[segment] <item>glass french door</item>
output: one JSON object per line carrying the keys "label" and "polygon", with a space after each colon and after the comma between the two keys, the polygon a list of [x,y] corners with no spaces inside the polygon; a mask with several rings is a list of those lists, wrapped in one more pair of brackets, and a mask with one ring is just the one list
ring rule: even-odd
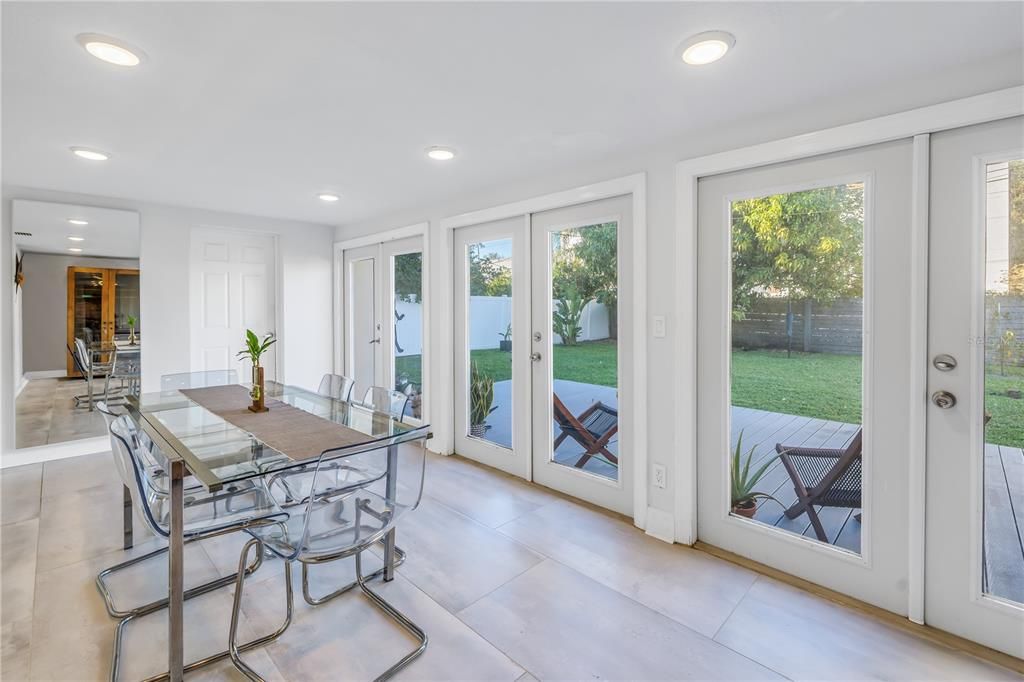
{"label": "glass french door", "polygon": [[931,136],[929,335],[929,406],[928,422],[925,622],[1017,657],[1024,657],[1024,416],[1024,118],[1017,118],[937,133]]}
{"label": "glass french door", "polygon": [[908,436],[905,417],[911,397],[904,376],[910,359],[908,278],[911,240],[912,141],[905,140],[819,157],[704,178],[698,182],[698,536],[706,542],[893,611],[907,614]]}
{"label": "glass french door", "polygon": [[615,511],[632,515],[633,473],[630,456],[620,445],[629,434],[627,397],[630,384],[622,377],[620,357],[628,357],[632,344],[630,310],[618,307],[618,300],[629,300],[630,290],[621,265],[629,262],[631,199],[620,197],[459,229],[454,236],[454,355],[456,452],[465,456]]}
{"label": "glass french door", "polygon": [[425,413],[424,368],[424,316],[423,241],[421,237],[413,237],[343,251],[345,297],[346,303],[344,373],[355,381],[352,397],[361,400],[370,386],[380,386],[405,393],[409,396],[404,419],[414,422],[421,419]]}

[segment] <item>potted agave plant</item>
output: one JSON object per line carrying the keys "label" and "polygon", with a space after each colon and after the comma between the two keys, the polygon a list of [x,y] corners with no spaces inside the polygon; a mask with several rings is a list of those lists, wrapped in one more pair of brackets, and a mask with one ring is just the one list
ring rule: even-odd
{"label": "potted agave plant", "polygon": [[238,358],[249,359],[252,364],[252,388],[250,392],[252,403],[247,409],[254,412],[265,412],[269,409],[265,407],[265,387],[264,368],[260,363],[261,357],[276,340],[273,334],[267,334],[261,341],[253,331],[246,329],[245,348],[237,353]]}
{"label": "potted agave plant", "polygon": [[499,350],[503,352],[511,352],[512,348],[512,343],[511,338],[512,332],[512,328],[511,324],[509,324],[504,332],[499,334],[501,338],[499,345]]}
{"label": "potted agave plant", "polygon": [[488,429],[486,422],[487,417],[497,408],[493,406],[494,384],[493,379],[480,371],[476,363],[472,361],[471,366],[470,389],[470,436],[483,437]]}
{"label": "potted agave plant", "polygon": [[736,447],[731,457],[730,477],[731,483],[731,513],[748,518],[753,518],[757,510],[757,500],[762,499],[775,499],[770,495],[754,489],[765,475],[778,456],[771,457],[751,473],[751,467],[757,446],[751,448],[744,456],[742,448],[742,430],[737,439]]}

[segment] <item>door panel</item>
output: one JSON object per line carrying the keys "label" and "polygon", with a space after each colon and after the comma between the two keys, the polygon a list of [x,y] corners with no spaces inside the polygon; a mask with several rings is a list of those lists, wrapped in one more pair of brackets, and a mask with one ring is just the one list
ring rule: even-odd
{"label": "door panel", "polygon": [[369,387],[381,384],[380,370],[381,326],[379,292],[379,280],[380,274],[378,266],[379,250],[378,244],[367,247],[345,251],[344,260],[347,310],[346,329],[346,359],[345,374],[355,381],[352,397],[361,400]]}
{"label": "door panel", "polygon": [[[898,613],[907,614],[907,431],[904,417],[911,398],[907,389],[910,242],[911,142],[906,140],[826,156],[700,179],[698,187],[698,536],[704,541]],[[808,507],[797,504],[818,484],[829,491]],[[741,515],[744,491],[758,500],[751,519]],[[779,458],[776,445],[788,454]]]}
{"label": "door panel", "polygon": [[[1018,657],[1024,657],[1024,548],[1020,542],[1024,523],[1024,368],[1024,202],[1024,118],[1018,118],[937,133],[931,136],[929,335],[929,395],[946,392],[957,400],[954,405],[930,403],[928,416],[925,620],[930,624]],[[938,355],[952,356],[956,366],[934,362]]]}
{"label": "door panel", "polygon": [[423,238],[413,237],[380,244],[380,261],[385,269],[381,308],[382,313],[381,348],[383,359],[382,385],[410,396],[404,417],[409,421],[422,420],[425,413],[424,399],[425,354],[423,252]]}
{"label": "door panel", "polygon": [[[257,233],[195,227],[192,232],[190,253],[191,367],[193,371],[236,369],[242,382],[249,381],[251,366],[237,358],[236,353],[243,348],[246,329],[250,329],[260,337],[276,331],[276,262],[274,237]],[[277,347],[276,343],[261,359],[267,379],[279,379],[276,367]]]}

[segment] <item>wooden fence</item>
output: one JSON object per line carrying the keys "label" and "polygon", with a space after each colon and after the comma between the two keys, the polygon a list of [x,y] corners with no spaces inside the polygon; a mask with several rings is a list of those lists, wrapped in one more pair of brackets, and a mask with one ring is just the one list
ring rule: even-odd
{"label": "wooden fence", "polygon": [[[1000,354],[1004,354],[1008,365],[1024,366],[1024,296],[988,296],[986,300],[986,362],[990,364],[1000,364]],[[1000,343],[1007,331],[1013,332],[1008,344]]]}
{"label": "wooden fence", "polygon": [[854,355],[862,355],[863,337],[863,303],[861,299],[842,299],[829,306],[824,306],[812,301],[792,301],[791,322],[787,318],[788,301],[781,299],[761,299],[756,301],[743,320],[734,320],[732,324],[733,346],[740,348],[762,348],[814,352]]}

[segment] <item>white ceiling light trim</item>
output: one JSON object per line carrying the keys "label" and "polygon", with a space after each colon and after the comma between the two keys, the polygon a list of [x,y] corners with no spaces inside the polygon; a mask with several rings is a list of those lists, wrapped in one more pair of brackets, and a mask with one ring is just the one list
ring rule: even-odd
{"label": "white ceiling light trim", "polygon": [[78,242],[84,241],[85,238],[80,236],[70,235],[66,238],[71,241]]}
{"label": "white ceiling light trim", "polygon": [[70,218],[66,221],[72,225],[81,226],[86,226],[90,223],[86,220],[78,218]]}
{"label": "white ceiling light trim", "polygon": [[322,201],[330,203],[336,202],[340,200],[340,196],[338,194],[331,192],[322,192],[316,196]]}
{"label": "white ceiling light trim", "polygon": [[426,154],[430,159],[438,161],[448,161],[454,159],[456,155],[456,152],[454,148],[444,146],[432,146],[425,149]]}
{"label": "white ceiling light trim", "polygon": [[724,31],[707,31],[692,36],[683,41],[677,48],[676,54],[686,63],[692,65],[706,65],[719,60],[734,46],[736,41],[733,35]]}
{"label": "white ceiling light trim", "polygon": [[110,157],[109,153],[95,149],[77,146],[70,147],[71,152],[80,158],[86,159],[92,161],[107,161]]}
{"label": "white ceiling light trim", "polygon": [[70,252],[79,253],[83,251],[83,249],[81,248],[73,247],[69,247],[67,250]]}
{"label": "white ceiling light trim", "polygon": [[113,37],[92,33],[84,33],[76,36],[76,41],[92,56],[105,62],[122,67],[131,67],[138,66],[143,60],[145,55],[140,49]]}

